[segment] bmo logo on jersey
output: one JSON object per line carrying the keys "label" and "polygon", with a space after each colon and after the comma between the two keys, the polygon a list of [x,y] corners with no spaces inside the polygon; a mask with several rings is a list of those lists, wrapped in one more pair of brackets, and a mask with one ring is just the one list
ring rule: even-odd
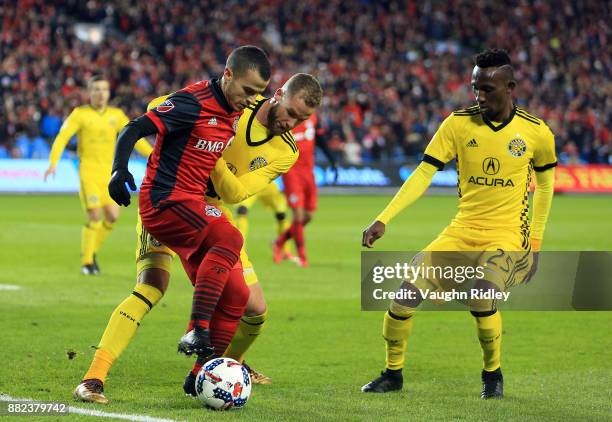
{"label": "bmo logo on jersey", "polygon": [[208,152],[215,152],[217,153],[222,152],[226,149],[229,144],[221,141],[210,141],[203,139],[198,138],[194,146],[197,149]]}

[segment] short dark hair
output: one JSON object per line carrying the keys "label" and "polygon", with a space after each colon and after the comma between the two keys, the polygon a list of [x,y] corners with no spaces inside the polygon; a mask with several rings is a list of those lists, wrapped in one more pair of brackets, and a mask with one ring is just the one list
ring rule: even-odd
{"label": "short dark hair", "polygon": [[512,65],[511,60],[506,50],[502,49],[492,48],[494,49],[488,49],[478,54],[474,57],[474,61],[475,65],[482,68],[493,67],[498,67],[506,65]]}
{"label": "short dark hair", "polygon": [[227,58],[226,67],[232,70],[235,76],[239,77],[245,74],[249,70],[256,70],[265,81],[269,80],[271,75],[271,66],[267,55],[261,48],[251,45],[246,45],[234,49]]}
{"label": "short dark hair", "polygon": [[107,81],[108,83],[108,80],[104,75],[100,74],[94,74],[88,79],[87,83],[87,87],[90,88],[93,83],[100,81]]}
{"label": "short dark hair", "polygon": [[288,80],[286,84],[286,93],[289,98],[303,90],[304,92],[304,102],[309,107],[318,107],[321,103],[323,91],[317,79],[312,75],[305,73],[297,73]]}

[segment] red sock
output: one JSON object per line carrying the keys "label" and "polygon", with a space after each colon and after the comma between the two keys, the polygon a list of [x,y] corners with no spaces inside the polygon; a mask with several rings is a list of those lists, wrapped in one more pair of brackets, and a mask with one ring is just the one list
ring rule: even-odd
{"label": "red sock", "polygon": [[282,247],[291,237],[291,226],[281,234],[276,241],[277,248],[278,247]]}
{"label": "red sock", "polygon": [[[249,297],[250,291],[244,279],[242,266],[238,265],[232,270],[211,320],[210,325],[211,341],[214,348],[214,357],[222,356],[232,339],[238,327],[240,320],[244,313]],[[191,371],[195,376],[199,372],[204,362],[200,362],[197,359]]]}
{"label": "red sock", "polygon": [[209,234],[203,247],[207,244],[212,245],[208,250],[197,271],[193,296],[191,319],[194,323],[203,328],[209,328],[211,319],[234,265],[238,260],[243,241],[240,232],[228,223],[216,228]]}
{"label": "red sock", "polygon": [[304,225],[300,222],[294,221],[291,226],[289,230],[291,230],[291,236],[294,240],[298,253],[301,258],[305,258],[305,248],[304,229]]}

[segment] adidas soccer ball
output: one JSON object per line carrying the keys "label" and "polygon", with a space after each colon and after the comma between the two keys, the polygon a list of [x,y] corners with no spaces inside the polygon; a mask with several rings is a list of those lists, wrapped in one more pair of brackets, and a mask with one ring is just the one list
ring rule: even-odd
{"label": "adidas soccer ball", "polygon": [[251,380],[248,371],[238,362],[229,358],[215,358],[205,363],[196,378],[195,385],[198,399],[207,407],[218,410],[227,410],[234,407],[239,408],[245,405],[251,393]]}

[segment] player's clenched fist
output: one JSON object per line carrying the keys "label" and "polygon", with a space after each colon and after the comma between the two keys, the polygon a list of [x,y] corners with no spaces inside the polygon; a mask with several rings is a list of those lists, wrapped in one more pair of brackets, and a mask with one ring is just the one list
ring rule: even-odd
{"label": "player's clenched fist", "polygon": [[127,207],[130,203],[130,193],[126,186],[126,182],[133,192],[137,189],[134,179],[130,172],[126,169],[118,169],[113,172],[108,187],[110,196],[118,205],[122,205]]}
{"label": "player's clenched fist", "polygon": [[381,222],[376,220],[369,226],[364,230],[362,240],[362,245],[369,248],[373,248],[373,243],[384,235],[385,231],[385,224]]}

